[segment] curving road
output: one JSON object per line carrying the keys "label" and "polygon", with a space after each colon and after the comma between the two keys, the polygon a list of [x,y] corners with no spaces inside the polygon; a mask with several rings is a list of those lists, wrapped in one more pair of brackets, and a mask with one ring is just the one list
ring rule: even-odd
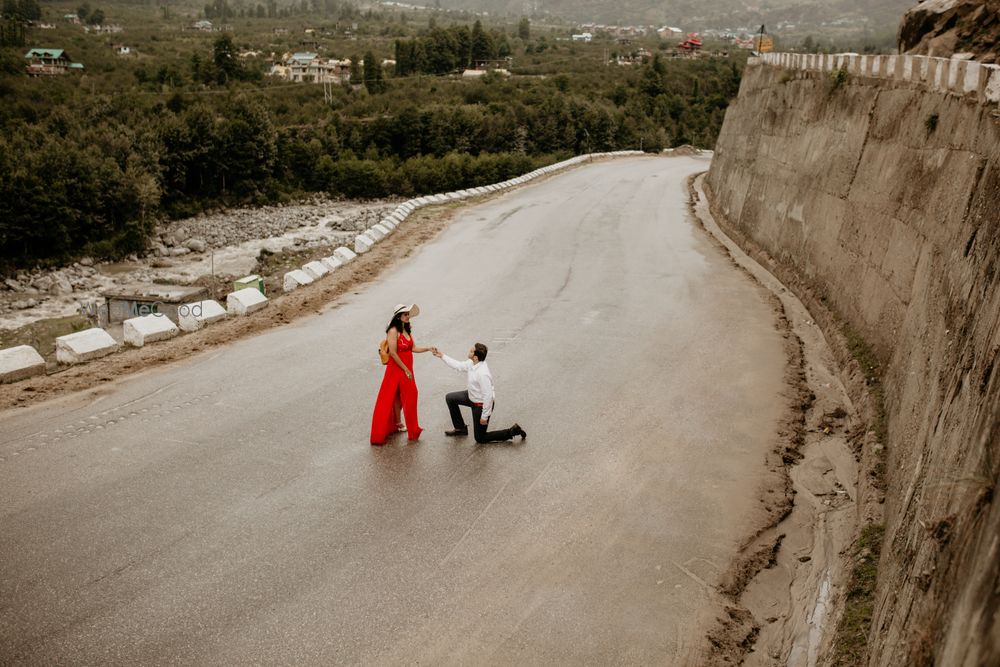
{"label": "curving road", "polygon": [[[452,225],[386,276],[314,316],[268,333],[100,388],[0,416],[0,664],[662,664],[695,662],[722,602],[712,588],[759,514],[757,497],[781,412],[785,356],[769,303],[688,218],[684,181],[709,163],[700,158],[639,158],[590,164],[462,210]],[[475,340],[489,344],[498,397],[493,427],[519,421],[530,434],[523,443],[486,446],[446,437],[445,392],[463,387],[464,379],[427,353],[415,360],[424,435],[416,446],[399,436],[383,449],[367,445],[371,409],[382,372],[375,348],[395,302],[419,303],[414,337],[460,358]]]}

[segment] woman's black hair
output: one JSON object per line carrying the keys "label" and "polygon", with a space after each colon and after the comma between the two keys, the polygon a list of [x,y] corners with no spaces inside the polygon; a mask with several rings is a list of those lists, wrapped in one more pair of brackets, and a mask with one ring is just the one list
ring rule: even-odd
{"label": "woman's black hair", "polygon": [[411,328],[409,323],[403,323],[401,319],[401,313],[396,313],[386,329],[386,334],[391,328],[395,327],[398,333],[402,334],[405,330],[406,335],[411,335]]}

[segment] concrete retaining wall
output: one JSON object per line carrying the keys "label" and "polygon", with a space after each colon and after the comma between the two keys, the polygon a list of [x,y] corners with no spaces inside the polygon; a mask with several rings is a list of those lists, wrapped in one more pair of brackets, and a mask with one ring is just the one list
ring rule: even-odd
{"label": "concrete retaining wall", "polygon": [[[990,86],[996,79],[996,67],[915,56],[799,56],[771,54],[746,68],[738,99],[729,107],[706,183],[719,222],[805,299],[828,307],[874,350],[881,363],[887,426],[886,455],[873,450],[875,438],[858,433],[859,457],[885,469],[885,526],[869,664],[883,666],[910,664],[972,665],[1000,664],[1000,496],[994,491],[1000,479],[1000,209],[1000,127]],[[837,81],[824,73],[842,67],[858,75]],[[873,486],[867,478],[861,480],[862,495]],[[788,69],[802,69],[802,75],[788,78]]]}

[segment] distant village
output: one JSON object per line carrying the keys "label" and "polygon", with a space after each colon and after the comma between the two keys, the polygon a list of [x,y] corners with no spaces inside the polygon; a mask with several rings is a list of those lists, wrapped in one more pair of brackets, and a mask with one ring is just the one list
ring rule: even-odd
{"label": "distant village", "polygon": [[[608,53],[609,62],[621,65],[640,64],[653,56],[646,48],[629,49],[635,39],[656,36],[663,40],[674,43],[673,56],[697,57],[702,53],[703,37],[731,44],[734,48],[765,51],[772,50],[771,37],[755,35],[749,27],[736,30],[706,30],[699,34],[671,26],[626,26],[585,23],[579,26],[580,31],[559,39],[584,43],[612,39],[622,48]],[[352,60],[324,57],[311,50],[278,55],[272,54],[268,75],[291,82],[350,84]],[[64,48],[32,48],[25,53],[25,72],[31,76],[59,75],[84,70],[84,65],[73,60]],[[62,21],[81,26],[83,32],[97,34],[117,34],[123,32],[123,27],[116,24],[94,23],[92,16],[88,21],[74,12],[62,16]],[[509,76],[509,63],[490,63],[461,73],[466,79],[482,76],[490,71]],[[234,30],[230,24],[214,24],[211,20],[201,19],[188,24],[187,30],[206,32],[226,32]],[[133,48],[123,43],[116,43],[112,47],[117,55],[125,57],[135,54]],[[56,28],[53,24],[31,21],[32,27],[44,30]],[[382,2],[387,6],[416,9],[420,6],[393,2]],[[245,51],[238,54],[243,58],[261,57],[264,53],[257,51]],[[381,62],[383,67],[396,65],[394,60],[386,59]],[[274,28],[276,34],[288,34],[288,28]],[[315,29],[305,28],[305,34],[315,34]],[[712,55],[727,55],[723,52]]]}

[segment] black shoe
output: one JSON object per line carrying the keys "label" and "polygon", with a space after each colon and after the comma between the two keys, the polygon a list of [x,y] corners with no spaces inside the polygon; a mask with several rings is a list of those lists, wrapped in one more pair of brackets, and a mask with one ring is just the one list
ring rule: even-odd
{"label": "black shoe", "polygon": [[523,428],[521,428],[519,424],[516,423],[511,427],[510,432],[512,437],[520,435],[522,440],[526,438],[526,433]]}
{"label": "black shoe", "polygon": [[468,436],[468,429],[466,428],[464,429],[459,429],[447,430],[445,433],[446,436]]}

